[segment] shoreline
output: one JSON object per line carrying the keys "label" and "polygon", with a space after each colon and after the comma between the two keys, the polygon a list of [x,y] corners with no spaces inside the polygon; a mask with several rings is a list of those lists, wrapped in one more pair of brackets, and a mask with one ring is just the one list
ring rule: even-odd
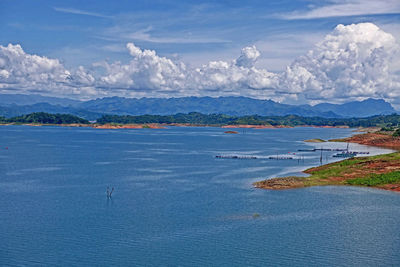
{"label": "shoreline", "polygon": [[383,148],[389,148],[398,151],[391,153],[374,156],[349,158],[344,160],[315,167],[304,170],[303,172],[311,175],[307,177],[300,177],[294,176],[273,178],[260,181],[253,183],[253,187],[271,190],[280,190],[309,187],[314,186],[324,186],[328,185],[337,186],[361,186],[400,192],[400,138],[393,137],[389,135],[374,132],[354,135],[347,138],[331,140],[330,141],[355,143]]}
{"label": "shoreline", "polygon": [[[350,181],[352,179],[361,179],[372,175],[379,174],[387,175],[393,172],[399,170],[399,180],[394,183],[387,183],[367,186],[376,188],[400,192],[400,141],[400,137],[394,137],[390,135],[372,131],[370,129],[362,128],[366,133],[354,135],[348,138],[328,140],[332,142],[344,142],[353,143],[397,150],[396,153],[380,155],[381,158],[376,158],[374,165],[375,169],[371,169],[366,162],[371,162],[371,159],[379,156],[351,158],[336,162],[304,170],[303,172],[312,175],[308,177],[297,177],[293,176],[268,179],[253,183],[253,187],[265,189],[276,190],[299,188],[312,186],[333,185],[343,185],[352,186],[357,185]],[[14,123],[8,123],[6,124],[0,124],[4,126],[16,125],[33,126],[33,127],[42,126],[77,127],[89,127],[95,129],[167,129],[167,126],[186,127],[215,127],[223,129],[239,129],[243,128],[248,129],[268,129],[291,128],[303,127],[326,128],[350,128],[346,126],[319,126],[305,125],[292,127],[281,125],[277,126],[267,125],[207,125],[179,124],[97,124],[81,124],[77,123],[67,124]],[[361,172],[355,171],[351,163],[354,159],[361,160],[356,166],[367,171]],[[332,169],[337,172],[341,172],[340,175],[321,175],[321,172],[332,172]],[[399,161],[384,157],[386,155],[393,155],[392,154],[399,157]],[[319,139],[304,140],[309,142],[324,141]],[[343,169],[341,164],[346,164],[351,166]],[[223,133],[239,133],[235,131],[226,131]]]}
{"label": "shoreline", "polygon": [[398,137],[393,137],[392,135],[379,133],[375,132],[366,132],[368,133],[357,134],[347,138],[330,140],[328,141],[335,142],[346,142],[355,143],[363,145],[373,146],[383,148],[387,148],[400,151],[400,138]]}
{"label": "shoreline", "polygon": [[192,124],[180,123],[164,124],[154,123],[132,124],[112,124],[114,123],[100,124],[95,123],[89,124],[76,123],[66,124],[55,124],[33,123],[0,123],[0,126],[32,126],[36,127],[41,126],[47,126],[70,127],[87,127],[97,129],[167,129],[167,127],[213,127],[225,129],[271,129],[294,128],[302,127],[323,128],[330,128],[347,129],[351,127],[345,126],[327,126],[305,125],[292,126],[286,125],[251,125],[247,124],[229,125],[212,125]]}

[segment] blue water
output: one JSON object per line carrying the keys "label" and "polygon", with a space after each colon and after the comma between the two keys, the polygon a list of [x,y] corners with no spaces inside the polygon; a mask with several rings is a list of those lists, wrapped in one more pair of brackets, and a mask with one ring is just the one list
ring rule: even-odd
{"label": "blue water", "polygon": [[[311,138],[331,139],[352,135],[350,129],[324,129],[308,128],[247,130],[238,134],[224,134],[221,128],[188,128],[113,130],[82,128],[1,126],[0,134],[0,265],[18,265],[108,266],[113,265],[148,266],[355,266],[400,265],[400,194],[376,189],[352,187],[318,187],[281,191],[270,191],[252,188],[252,182],[271,177],[289,175],[302,175],[301,170],[319,164],[320,153],[296,153],[305,160],[240,160],[216,159],[215,155],[226,154],[268,156],[281,155],[314,146],[300,141]],[[106,197],[106,186],[116,187],[112,199]],[[331,154],[323,154],[324,160],[332,161]],[[255,213],[259,214],[259,218],[252,218]]]}

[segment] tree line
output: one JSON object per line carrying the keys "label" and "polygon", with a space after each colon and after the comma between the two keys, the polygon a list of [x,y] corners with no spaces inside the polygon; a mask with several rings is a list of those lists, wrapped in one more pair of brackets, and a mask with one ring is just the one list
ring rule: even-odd
{"label": "tree line", "polygon": [[50,124],[87,124],[91,123],[87,120],[73,115],[67,114],[53,114],[42,112],[34,112],[36,113],[25,114],[27,115],[18,116],[10,118],[0,117],[0,122],[3,123],[21,123],[19,124],[27,123]]}
{"label": "tree line", "polygon": [[[266,125],[277,126],[281,125],[290,126],[337,126],[360,127],[373,127],[377,126],[395,130],[400,124],[400,115],[395,114],[389,115],[380,115],[364,118],[333,118],[311,117],[305,117],[296,115],[278,116],[261,116],[257,115],[247,116],[233,116],[221,114],[204,114],[196,112],[186,113],[180,113],[173,115],[141,115],[137,116],[129,115],[104,115],[95,121],[98,124],[147,124],[153,123],[162,124],[181,124],[204,125],[216,126],[225,125],[238,125],[242,124],[251,125]],[[10,118],[0,117],[0,123],[28,123],[51,124],[71,124],[75,123],[82,124],[91,124],[88,120],[69,114],[54,114],[42,112],[36,112]]]}
{"label": "tree line", "polygon": [[276,116],[262,116],[256,115],[239,117],[220,114],[208,114],[210,115],[194,112],[186,114],[180,113],[173,115],[141,115],[137,116],[127,115],[105,115],[98,119],[96,123],[103,124],[109,123],[126,124],[138,124],[149,123],[172,124],[214,125],[226,125],[230,124],[235,125],[243,124],[252,125],[267,125],[276,126],[280,125],[291,126],[301,126],[305,125],[322,126],[337,126],[360,127],[372,127],[376,126],[385,127],[397,127],[400,123],[400,115],[395,114],[389,115],[380,115],[364,118],[333,118],[311,117],[305,117],[296,115]]}

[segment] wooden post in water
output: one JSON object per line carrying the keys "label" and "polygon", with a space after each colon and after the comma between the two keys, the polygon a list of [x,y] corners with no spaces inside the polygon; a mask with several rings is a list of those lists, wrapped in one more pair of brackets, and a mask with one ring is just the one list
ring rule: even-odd
{"label": "wooden post in water", "polygon": [[321,166],[322,164],[322,146],[321,148],[320,161]]}
{"label": "wooden post in water", "polygon": [[109,200],[112,196],[113,190],[114,192],[114,188],[113,186],[110,192],[108,185],[107,187],[107,192],[106,190],[107,196],[107,197]]}

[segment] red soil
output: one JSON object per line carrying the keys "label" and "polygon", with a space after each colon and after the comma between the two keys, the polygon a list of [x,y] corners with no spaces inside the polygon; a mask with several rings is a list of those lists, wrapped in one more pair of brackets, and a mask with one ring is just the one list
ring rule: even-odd
{"label": "red soil", "polygon": [[278,125],[280,126],[264,125],[223,125],[225,126],[221,126],[221,128],[245,128],[262,129],[267,129],[284,128],[292,128],[288,126],[284,126]]}
{"label": "red soil", "polygon": [[349,142],[361,144],[366,145],[375,146],[400,150],[400,138],[389,135],[377,133],[367,133],[363,134],[359,134],[342,140],[345,142]]}
{"label": "red soil", "polygon": [[105,124],[103,125],[95,125],[91,126],[94,128],[101,129],[141,129],[145,128],[158,129],[165,129],[165,127],[157,124],[134,124],[116,125]]}

